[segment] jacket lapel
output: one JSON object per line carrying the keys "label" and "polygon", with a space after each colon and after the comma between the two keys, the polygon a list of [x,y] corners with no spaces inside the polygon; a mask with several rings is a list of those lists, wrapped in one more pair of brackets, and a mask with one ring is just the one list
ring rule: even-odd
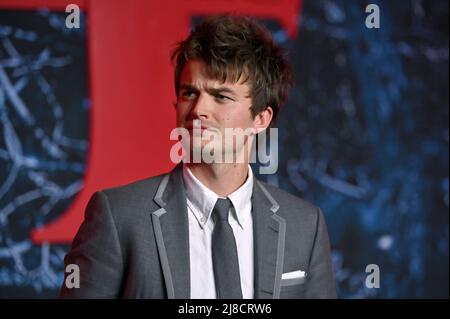
{"label": "jacket lapel", "polygon": [[164,176],[155,195],[154,200],[161,208],[151,213],[158,251],[165,282],[168,298],[190,298],[190,277],[189,244],[189,231],[185,190],[181,171],[182,167],[180,163],[170,174]]}
{"label": "jacket lapel", "polygon": [[254,297],[260,299],[279,298],[284,258],[285,235],[286,227],[285,220],[279,216],[275,214],[279,209],[279,205],[262,184],[255,179],[252,200],[252,209],[254,228],[254,244],[255,254],[254,258],[255,276],[255,288]]}
{"label": "jacket lapel", "polygon": [[[152,221],[167,292],[168,298],[190,298],[190,280],[189,231],[185,190],[181,172],[182,167],[180,163],[170,174],[164,176],[160,183],[154,200],[161,208],[151,213]],[[254,233],[254,248],[255,288],[254,297],[260,299],[279,298],[284,258],[285,235],[286,227],[285,220],[275,213],[279,210],[279,205],[262,184],[255,179],[252,198],[252,209]]]}

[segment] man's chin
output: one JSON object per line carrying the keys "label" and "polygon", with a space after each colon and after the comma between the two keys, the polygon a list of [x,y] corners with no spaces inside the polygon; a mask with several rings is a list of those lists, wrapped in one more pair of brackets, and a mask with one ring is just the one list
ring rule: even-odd
{"label": "man's chin", "polygon": [[215,164],[235,164],[246,163],[248,157],[241,152],[236,152],[235,150],[231,150],[227,152],[223,150],[220,155],[214,156],[214,152],[208,153],[211,151],[210,144],[207,149],[203,146],[193,147],[191,148],[189,154],[190,154],[189,158],[185,158],[184,162],[192,163]]}

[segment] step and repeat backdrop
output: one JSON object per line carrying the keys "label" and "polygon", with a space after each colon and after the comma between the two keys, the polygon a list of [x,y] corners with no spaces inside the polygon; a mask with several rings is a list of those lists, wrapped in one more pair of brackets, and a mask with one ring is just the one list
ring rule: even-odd
{"label": "step and repeat backdrop", "polygon": [[[233,11],[255,17],[270,29],[276,41],[286,48],[295,71],[295,84],[276,124],[279,130],[279,161],[277,173],[260,178],[320,206],[326,217],[331,242],[334,271],[340,298],[448,298],[449,190],[449,37],[448,0],[379,1],[341,0],[194,1],[94,0],[73,1],[45,0],[0,1],[0,298],[56,298],[63,279],[63,259],[82,220],[87,201],[94,191],[162,173],[171,169],[169,132],[175,125],[173,70],[169,57],[176,42],[184,38],[195,25],[210,14]],[[375,270],[379,275],[379,286],[367,285],[367,279]]]}

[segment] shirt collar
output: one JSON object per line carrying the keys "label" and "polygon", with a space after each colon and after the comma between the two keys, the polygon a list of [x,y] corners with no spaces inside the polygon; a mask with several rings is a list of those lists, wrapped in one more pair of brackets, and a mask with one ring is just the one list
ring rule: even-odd
{"label": "shirt collar", "polygon": [[253,173],[251,168],[249,164],[248,169],[248,174],[247,179],[244,184],[232,193],[227,196],[231,201],[233,205],[238,222],[243,229],[246,222],[251,216],[251,200],[253,189]]}
{"label": "shirt collar", "polygon": [[[217,200],[220,196],[208,188],[196,178],[188,167],[184,163],[183,168],[183,177],[186,190],[186,195],[188,199],[188,204],[193,212],[201,227],[203,227],[208,221],[210,217]],[[248,175],[245,183],[232,193],[227,196],[231,201],[234,207],[232,216],[238,221],[240,227],[244,228],[246,221],[249,220],[251,213],[251,200],[253,188],[253,173],[249,164],[248,169]]]}

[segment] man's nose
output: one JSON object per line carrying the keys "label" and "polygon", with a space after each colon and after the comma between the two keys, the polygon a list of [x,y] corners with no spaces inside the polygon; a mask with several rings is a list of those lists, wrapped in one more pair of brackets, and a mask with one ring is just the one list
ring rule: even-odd
{"label": "man's nose", "polygon": [[191,109],[191,116],[194,118],[208,118],[209,110],[209,104],[208,97],[204,94],[199,94],[197,98],[193,102]]}

